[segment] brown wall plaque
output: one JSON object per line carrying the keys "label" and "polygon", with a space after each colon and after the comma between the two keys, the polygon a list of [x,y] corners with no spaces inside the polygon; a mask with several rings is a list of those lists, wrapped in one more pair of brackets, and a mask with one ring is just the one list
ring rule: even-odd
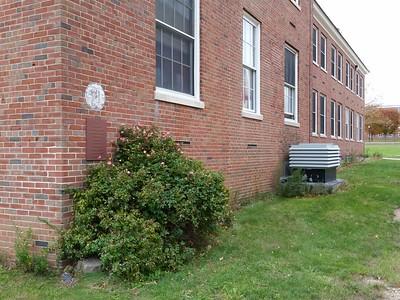
{"label": "brown wall plaque", "polygon": [[105,120],[93,118],[86,118],[86,160],[93,161],[103,161],[107,159],[107,123]]}

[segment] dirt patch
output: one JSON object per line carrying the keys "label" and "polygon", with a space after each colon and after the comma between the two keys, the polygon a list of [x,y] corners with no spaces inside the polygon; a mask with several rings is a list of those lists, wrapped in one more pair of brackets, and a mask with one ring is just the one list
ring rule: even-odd
{"label": "dirt patch", "polygon": [[400,209],[396,209],[394,212],[394,219],[392,219],[396,222],[400,222]]}
{"label": "dirt patch", "polygon": [[365,277],[360,281],[364,284],[368,286],[376,286],[382,288],[382,298],[380,299],[387,300],[399,300],[400,298],[400,288],[395,288],[387,286],[385,282],[382,279],[378,278],[369,277]]}

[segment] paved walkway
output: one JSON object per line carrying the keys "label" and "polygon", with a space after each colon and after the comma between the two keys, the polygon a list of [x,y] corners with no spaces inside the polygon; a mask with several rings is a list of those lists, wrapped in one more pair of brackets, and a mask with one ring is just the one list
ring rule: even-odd
{"label": "paved walkway", "polygon": [[383,158],[383,160],[397,161],[400,161],[400,158]]}

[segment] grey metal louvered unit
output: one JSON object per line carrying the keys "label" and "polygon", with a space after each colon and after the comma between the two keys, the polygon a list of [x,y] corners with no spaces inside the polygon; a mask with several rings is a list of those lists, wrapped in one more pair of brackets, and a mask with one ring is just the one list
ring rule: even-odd
{"label": "grey metal louvered unit", "polygon": [[317,182],[327,182],[336,180],[336,168],[340,166],[341,158],[340,149],[338,145],[332,144],[300,144],[291,146],[289,153],[289,166],[293,169],[303,169],[310,181]]}

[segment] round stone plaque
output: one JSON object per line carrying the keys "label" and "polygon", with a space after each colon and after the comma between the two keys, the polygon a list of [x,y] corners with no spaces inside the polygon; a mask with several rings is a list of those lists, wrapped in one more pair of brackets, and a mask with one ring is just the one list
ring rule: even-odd
{"label": "round stone plaque", "polygon": [[89,107],[94,110],[99,111],[103,109],[105,102],[105,94],[103,89],[101,85],[97,83],[90,83],[86,89],[85,96],[86,102]]}

